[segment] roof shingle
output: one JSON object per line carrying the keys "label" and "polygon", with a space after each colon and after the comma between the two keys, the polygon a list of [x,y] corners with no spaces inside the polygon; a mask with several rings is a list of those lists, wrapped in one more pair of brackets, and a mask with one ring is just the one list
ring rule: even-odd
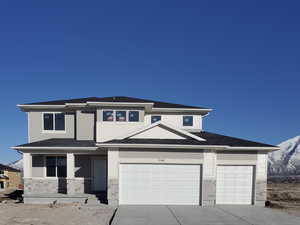
{"label": "roof shingle", "polygon": [[24,144],[16,146],[17,147],[96,147],[95,141],[89,140],[83,140],[67,139],[53,138],[51,139],[50,139],[34,142]]}
{"label": "roof shingle", "polygon": [[199,141],[191,138],[185,139],[136,139],[128,138],[121,140],[113,140],[105,142],[105,143],[109,143],[132,144],[163,144],[186,145],[215,145],[235,147],[277,147],[272,145],[251,141],[242,139],[213,133],[202,131],[200,132],[191,132],[192,134],[202,138],[206,140],[204,141]]}
{"label": "roof shingle", "polygon": [[73,99],[68,99],[51,101],[39,102],[24,104],[25,105],[63,105],[67,103],[77,103],[96,102],[112,102],[133,103],[154,103],[154,108],[181,108],[202,109],[207,109],[209,108],[201,107],[191,106],[179,104],[151,100],[122,96],[115,96],[111,97],[102,97],[104,98],[94,97],[83,98]]}

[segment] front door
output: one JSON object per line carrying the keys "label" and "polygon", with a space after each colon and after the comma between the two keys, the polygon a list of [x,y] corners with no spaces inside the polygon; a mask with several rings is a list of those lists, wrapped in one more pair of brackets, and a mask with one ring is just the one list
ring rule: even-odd
{"label": "front door", "polygon": [[107,180],[107,173],[106,164],[107,164],[105,159],[97,158],[93,158],[93,190],[96,191],[106,191],[107,187],[106,178]]}

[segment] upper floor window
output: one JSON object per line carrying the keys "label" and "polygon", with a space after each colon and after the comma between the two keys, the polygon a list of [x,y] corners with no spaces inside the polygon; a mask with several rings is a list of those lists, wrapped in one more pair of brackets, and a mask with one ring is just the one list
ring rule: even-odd
{"label": "upper floor window", "polygon": [[114,121],[114,116],[113,111],[103,111],[103,121]]}
{"label": "upper floor window", "polygon": [[103,113],[103,121],[109,121],[126,122],[139,122],[139,111],[135,111],[119,110],[104,110]]}
{"label": "upper floor window", "polygon": [[161,116],[159,115],[154,115],[152,116],[151,117],[151,123],[154,123],[161,120]]}
{"label": "upper floor window", "polygon": [[123,121],[121,122],[126,121],[126,111],[116,111],[116,121]]}
{"label": "upper floor window", "polygon": [[4,170],[0,170],[0,175],[3,175],[4,174]]}
{"label": "upper floor window", "polygon": [[128,118],[129,116],[129,121],[132,122],[138,122],[139,120],[139,111],[129,111],[129,115]]}
{"label": "upper floor window", "polygon": [[65,114],[63,113],[45,113],[43,114],[44,130],[51,131],[55,130],[56,131],[64,131],[65,129]]}
{"label": "upper floor window", "polygon": [[49,156],[47,157],[46,158],[46,176],[49,177],[66,177],[67,173],[66,164],[66,157],[64,156]]}
{"label": "upper floor window", "polygon": [[183,116],[183,126],[193,126],[193,116]]}

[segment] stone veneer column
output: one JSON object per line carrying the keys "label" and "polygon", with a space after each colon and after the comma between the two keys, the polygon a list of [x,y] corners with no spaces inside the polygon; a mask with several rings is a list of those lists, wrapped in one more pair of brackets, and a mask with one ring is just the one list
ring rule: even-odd
{"label": "stone veneer column", "polygon": [[108,204],[114,206],[118,205],[119,203],[119,149],[117,148],[108,148],[107,158],[108,162],[108,177],[107,190],[107,194]]}
{"label": "stone veneer column", "polygon": [[203,173],[202,188],[202,202],[203,206],[210,206],[215,205],[216,199],[216,155],[215,151],[211,151],[205,150],[204,153],[203,166],[203,170],[202,175]]}
{"label": "stone veneer column", "polygon": [[23,153],[23,171],[24,189],[24,194],[26,194],[30,193],[30,182],[32,179],[32,155],[29,153]]}
{"label": "stone veneer column", "polygon": [[256,173],[255,186],[255,205],[264,206],[267,198],[267,153],[265,152],[258,152],[257,155]]}
{"label": "stone veneer column", "polygon": [[74,153],[67,153],[67,194],[71,195],[75,194],[76,185],[74,181],[75,175],[75,160]]}

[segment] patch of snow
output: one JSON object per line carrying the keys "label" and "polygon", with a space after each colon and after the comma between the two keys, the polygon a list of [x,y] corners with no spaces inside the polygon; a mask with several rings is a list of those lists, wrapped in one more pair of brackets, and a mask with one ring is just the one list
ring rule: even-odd
{"label": "patch of snow", "polygon": [[269,153],[268,167],[268,171],[269,175],[273,176],[286,175],[300,175],[300,136],[296,136],[296,137],[290,139],[279,144],[280,150]]}

